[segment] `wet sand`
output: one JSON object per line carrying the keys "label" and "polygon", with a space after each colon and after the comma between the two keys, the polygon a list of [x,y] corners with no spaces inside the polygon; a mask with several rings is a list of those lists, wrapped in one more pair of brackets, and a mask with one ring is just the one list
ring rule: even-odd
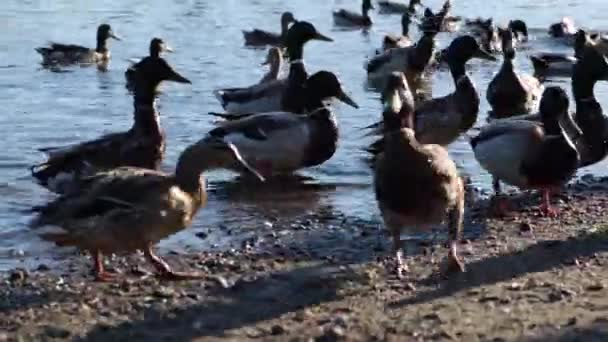
{"label": "wet sand", "polygon": [[0,288],[0,340],[182,341],[249,340],[304,341],[369,340],[388,341],[548,341],[603,341],[608,339],[608,228],[602,213],[608,201],[607,182],[586,178],[587,184],[578,183],[553,200],[562,211],[559,219],[542,218],[534,208],[540,200],[536,194],[520,194],[516,198],[517,211],[507,218],[487,218],[487,201],[475,201],[475,206],[467,210],[466,233],[460,251],[466,262],[467,272],[445,279],[439,272],[447,251],[442,242],[421,242],[408,252],[409,274],[398,280],[387,266],[391,243],[375,222],[367,222],[326,212],[317,212],[274,223],[274,230],[289,229],[290,234],[268,233],[243,242],[242,248],[229,251],[179,255],[173,252],[166,257],[176,269],[203,272],[208,276],[200,281],[172,282],[156,279],[141,255],[107,258],[108,267],[121,274],[121,279],[113,283],[92,282],[90,259],[77,253],[52,269],[45,265],[29,270],[16,269],[2,274],[3,284]]}

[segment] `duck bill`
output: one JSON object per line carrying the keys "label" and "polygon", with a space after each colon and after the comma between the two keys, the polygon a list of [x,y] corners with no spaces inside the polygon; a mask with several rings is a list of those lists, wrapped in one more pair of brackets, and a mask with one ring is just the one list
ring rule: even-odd
{"label": "duck bill", "polygon": [[232,153],[232,154],[236,161],[240,163],[246,170],[255,176],[261,181],[263,182],[265,181],[265,177],[260,174],[262,173],[260,173],[247,162],[245,160],[240,153],[235,145],[231,143],[226,143],[226,145]]}
{"label": "duck bill", "polygon": [[475,58],[492,61],[497,61],[497,58],[484,49],[480,48],[474,53],[473,57]]}
{"label": "duck bill", "polygon": [[166,80],[173,81],[179,83],[184,83],[191,84],[192,82],[188,79],[184,77],[178,73],[174,71],[172,71],[172,75]]}
{"label": "duck bill", "polygon": [[122,38],[118,36],[112,32],[109,33],[109,37],[110,37],[118,41],[122,41]]}
{"label": "duck bill", "polygon": [[339,95],[335,97],[338,99],[342,102],[347,104],[354,108],[358,109],[359,107],[358,105],[352,98],[342,91],[341,91]]}
{"label": "duck bill", "polygon": [[174,51],[175,50],[171,47],[167,45],[164,45],[163,50],[164,52],[173,53]]}
{"label": "duck bill", "polygon": [[317,40],[329,42],[333,42],[333,39],[322,34],[318,32],[317,31],[312,39]]}

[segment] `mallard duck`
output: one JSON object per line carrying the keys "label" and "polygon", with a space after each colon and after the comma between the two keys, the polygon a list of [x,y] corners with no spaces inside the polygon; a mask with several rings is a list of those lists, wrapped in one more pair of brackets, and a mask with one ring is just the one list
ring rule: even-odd
{"label": "mallard duck", "polygon": [[410,14],[414,14],[416,10],[416,6],[421,6],[421,0],[410,0],[408,5],[398,2],[387,0],[378,1],[379,8],[381,13],[403,14],[405,12],[410,12]]}
{"label": "mallard duck", "polygon": [[604,55],[593,46],[584,46],[580,52],[580,58],[573,67],[572,82],[572,90],[576,105],[575,121],[578,126],[583,132],[582,144],[577,144],[577,148],[581,155],[581,167],[592,165],[604,159],[608,153],[608,120],[594,94],[594,86],[599,80],[608,81],[608,61]]}
{"label": "mallard duck", "polygon": [[130,66],[125,72],[126,84],[126,89],[133,90],[136,75],[136,71],[140,63],[147,63],[146,60],[149,59],[155,59],[160,58],[162,53],[167,52],[173,52],[173,49],[169,46],[160,38],[153,38],[150,43],[149,50],[149,55],[138,62]]}
{"label": "mallard duck", "polygon": [[383,40],[382,49],[384,51],[394,48],[402,48],[412,46],[413,42],[409,36],[409,28],[411,21],[411,15],[409,11],[405,11],[402,16],[401,20],[402,30],[402,35],[386,35]]}
{"label": "mallard duck", "polygon": [[511,30],[507,29],[501,31],[503,58],[504,56],[502,67],[489,84],[486,95],[488,101],[492,107],[492,117],[499,118],[530,113],[534,111],[542,93],[543,87],[538,79],[530,75],[522,74],[518,73],[515,69],[513,61],[515,57],[515,51],[512,44],[513,40],[513,34]]}
{"label": "mallard duck", "polygon": [[120,40],[120,38],[114,34],[113,30],[109,24],[101,24],[97,30],[97,42],[95,50],[93,49],[77,45],[71,45],[56,43],[52,43],[46,47],[38,47],[35,50],[42,55],[43,60],[42,65],[67,64],[92,64],[106,62],[110,59],[110,53],[107,42],[109,38]]}
{"label": "mallard duck", "polygon": [[[414,120],[412,111],[403,111],[401,107],[401,99],[397,90],[386,100],[383,114],[385,126],[384,140],[385,144],[383,152],[377,158],[374,169],[374,185],[376,197],[385,226],[392,236],[393,246],[397,264],[397,273],[400,277],[402,271],[407,271],[407,267],[402,258],[402,244],[400,236],[403,231],[413,234],[429,231],[430,226],[443,223],[447,216],[449,237],[448,271],[464,271],[464,265],[457,255],[457,246],[462,230],[464,211],[464,189],[462,180],[459,176],[455,163],[451,160],[446,149],[438,145],[423,144],[418,141],[412,125]],[[389,87],[395,83],[387,83]]]}
{"label": "mallard duck", "polygon": [[369,60],[365,67],[367,72],[368,82],[380,89],[384,88],[383,83],[390,74],[395,71],[405,72],[413,92],[416,93],[416,85],[427,67],[431,62],[435,53],[435,38],[438,32],[438,23],[431,20],[425,28],[421,37],[415,45],[408,47],[390,49],[381,54],[376,56]]}
{"label": "mallard duck", "polygon": [[159,165],[164,152],[165,140],[159,121],[159,115],[154,106],[154,101],[158,85],[163,81],[172,81],[180,83],[190,83],[190,81],[179,74],[162,58],[144,60],[138,67],[135,78],[134,97],[134,122],[132,128],[125,132],[109,134],[94,140],[64,147],[45,148],[40,150],[48,155],[48,160],[31,168],[32,174],[39,184],[54,192],[63,193],[72,191],[78,180],[93,173],[122,166],[130,166],[156,169]]}
{"label": "mallard duck", "polygon": [[[286,34],[285,43],[287,50],[291,60],[288,79],[274,81],[248,88],[232,88],[216,90],[214,93],[220,102],[224,110],[230,113],[240,113],[267,112],[287,109],[282,103],[285,91],[291,86],[303,84],[308,76],[304,68],[303,61],[303,49],[305,44],[311,40],[332,41],[332,39],[318,32],[311,23],[303,21],[298,21],[291,26]],[[286,97],[299,97],[297,93],[290,92]]]}
{"label": "mallard duck", "polygon": [[[479,135],[471,140],[471,145],[476,159],[484,169],[488,171],[494,178],[494,189],[498,200],[500,195],[500,181],[524,189],[537,189],[543,191],[543,201],[540,209],[545,215],[556,216],[558,212],[550,205],[550,192],[567,183],[575,174],[580,162],[580,156],[574,143],[571,138],[579,139],[579,137],[570,137],[564,129],[567,124],[572,127],[576,127],[568,113],[569,100],[564,90],[559,87],[551,86],[544,91],[540,105],[540,113],[542,124],[534,121],[518,120],[500,120],[483,127]],[[504,205],[498,207],[504,211]]]}
{"label": "mallard duck", "polygon": [[[470,59],[475,58],[490,60],[497,60],[483,49],[472,36],[462,36],[454,39],[446,51],[446,56],[456,88],[454,92],[445,96],[429,100],[417,105],[414,115],[414,129],[416,133],[416,139],[422,144],[437,144],[446,146],[452,143],[464,132],[470,129],[476,122],[480,104],[479,96],[473,83],[465,71],[465,65]],[[376,124],[369,127],[379,126]]]}
{"label": "mallard duck", "polygon": [[[340,82],[332,72],[320,71],[310,77],[306,82],[304,89],[307,106],[313,110],[305,114],[296,114],[289,112],[275,112],[255,114],[238,120],[223,122],[209,132],[210,136],[222,139],[237,146],[245,159],[265,176],[276,174],[290,173],[301,168],[319,165],[331,158],[336,150],[338,141],[338,131],[337,120],[332,110],[323,104],[323,100],[333,96],[358,109],[357,104],[343,91]],[[235,171],[239,166],[235,164]]]}
{"label": "mallard duck", "polygon": [[53,242],[60,246],[72,246],[89,252],[93,258],[96,279],[100,281],[112,280],[115,275],[104,270],[103,255],[110,253],[128,253],[143,249],[146,259],[152,263],[162,277],[173,280],[180,280],[202,278],[200,274],[176,272],[161,258],[152,251],[153,245],[163,239],[188,227],[201,207],[206,205],[207,198],[204,180],[201,173],[214,168],[221,168],[227,160],[233,160],[263,180],[263,178],[243,160],[235,146],[218,139],[208,138],[197,142],[185,149],[180,156],[174,174],[170,174],[148,169],[132,167],[124,167],[102,172],[83,180],[86,184],[86,190],[59,197],[48,204],[34,209],[39,215],[30,223],[34,228],[50,227],[55,229],[42,229],[40,235],[45,239]]}
{"label": "mallard duck", "polygon": [[333,12],[333,16],[335,24],[341,26],[349,26],[364,27],[368,27],[372,25],[372,21],[369,15],[369,11],[374,8],[370,0],[362,0],[362,10],[361,14],[355,13],[348,10],[342,9]]}
{"label": "mallard duck", "polygon": [[285,36],[288,30],[290,24],[297,22],[292,12],[284,12],[281,17],[281,33],[275,33],[266,31],[259,29],[254,29],[250,31],[243,31],[243,35],[245,40],[245,44],[249,46],[263,46],[267,45],[278,46],[283,46]]}

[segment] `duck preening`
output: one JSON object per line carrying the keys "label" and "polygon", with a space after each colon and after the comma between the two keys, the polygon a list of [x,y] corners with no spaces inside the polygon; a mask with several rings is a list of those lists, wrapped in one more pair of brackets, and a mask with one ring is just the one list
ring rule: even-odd
{"label": "duck preening", "polygon": [[127,253],[143,250],[146,258],[154,265],[160,276],[173,280],[180,280],[202,278],[202,274],[176,272],[161,258],[153,252],[152,247],[159,241],[184,229],[190,225],[200,208],[206,205],[207,199],[205,183],[200,174],[208,170],[223,167],[227,160],[233,160],[263,180],[263,177],[247,164],[240,155],[237,147],[220,139],[206,138],[186,148],[180,156],[174,174],[169,174],[144,168],[124,167],[102,172],[83,180],[87,189],[59,197],[50,203],[33,209],[38,213],[30,225],[40,230],[40,235],[45,239],[53,242],[60,246],[76,247],[91,254],[94,261],[96,279],[102,281],[112,280],[115,276],[104,269],[103,255],[110,253]]}
{"label": "duck preening", "polygon": [[402,14],[405,12],[410,12],[410,14],[414,14],[416,11],[416,6],[421,6],[421,0],[410,0],[408,4],[403,3],[394,1],[386,0],[382,0],[377,2],[382,13]]}
{"label": "duck preening", "polygon": [[100,171],[111,169],[122,166],[130,166],[157,169],[164,153],[165,143],[164,134],[160,126],[159,115],[155,108],[154,104],[157,88],[162,81],[172,81],[180,83],[190,83],[190,81],[178,73],[162,58],[142,60],[135,74],[134,99],[134,122],[132,128],[125,132],[108,134],[94,140],[64,147],[56,147],[40,149],[48,155],[47,161],[31,167],[32,174],[39,184],[55,192],[61,193],[73,191],[78,185],[79,179]]}
{"label": "duck preening", "polygon": [[250,31],[243,31],[243,35],[245,40],[245,44],[249,46],[263,46],[267,45],[276,46],[283,46],[285,37],[289,27],[289,25],[296,22],[294,15],[290,12],[284,12],[281,16],[281,33],[274,33],[259,29],[254,29]]}
{"label": "duck preening", "polygon": [[550,193],[557,190],[571,179],[580,165],[580,155],[575,144],[582,138],[581,131],[569,133],[567,129],[573,127],[577,127],[568,111],[569,100],[565,91],[558,87],[549,87],[544,91],[540,105],[540,114],[541,122],[525,120],[499,120],[484,127],[479,134],[470,141],[475,157],[482,167],[493,176],[493,184],[496,197],[494,203],[500,214],[505,214],[506,206],[500,195],[500,181],[504,182],[522,189],[537,189],[543,192],[541,210],[545,215],[556,216],[558,211],[550,205]]}
{"label": "duck preening", "polygon": [[[312,109],[304,114],[295,114],[291,112],[275,112],[254,114],[237,120],[220,123],[217,128],[210,131],[209,135],[233,144],[239,149],[246,161],[266,176],[290,173],[302,168],[319,165],[331,158],[337,149],[339,132],[336,117],[331,108],[324,106],[323,100],[334,97],[356,108],[357,104],[344,92],[340,82],[332,72],[320,71],[311,76],[305,83],[303,96],[306,101],[305,106]],[[240,166],[236,163],[233,169],[238,171]]]}
{"label": "duck preening", "polygon": [[139,66],[141,64],[147,63],[146,60],[151,59],[156,59],[161,58],[162,53],[175,51],[160,38],[154,38],[150,41],[149,50],[149,55],[138,62],[130,66],[125,72],[126,88],[133,91],[135,84],[136,73]]}
{"label": "duck preening", "polygon": [[36,51],[41,54],[43,59],[42,65],[52,65],[59,64],[63,65],[80,63],[85,64],[92,64],[106,62],[110,59],[110,53],[107,41],[110,37],[119,41],[121,39],[115,34],[109,24],[102,24],[97,28],[96,46],[94,49],[78,45],[53,43],[46,47],[42,47],[36,48]]}
{"label": "duck preening", "polygon": [[449,236],[448,271],[464,271],[464,265],[457,254],[457,244],[462,231],[464,208],[464,191],[463,182],[459,175],[455,164],[450,158],[446,149],[438,145],[419,143],[412,127],[414,120],[411,105],[403,101],[402,93],[406,87],[404,78],[397,74],[391,77],[392,82],[387,82],[387,88],[383,114],[384,122],[384,148],[377,158],[374,169],[374,186],[376,197],[386,228],[392,236],[398,276],[408,268],[402,259],[402,249],[401,232],[412,234],[429,231],[430,226],[443,223],[447,217]]}
{"label": "duck preening", "polygon": [[369,11],[374,8],[370,0],[363,0],[361,14],[350,11],[349,10],[341,9],[333,12],[333,16],[335,24],[340,26],[363,27],[368,27],[372,25],[372,21],[369,15]]}
{"label": "duck preening", "polygon": [[244,113],[267,112],[281,110],[290,110],[293,106],[288,106],[293,102],[297,102],[300,97],[299,89],[306,80],[308,76],[303,64],[303,55],[304,45],[311,40],[325,41],[330,42],[334,40],[320,33],[311,23],[304,21],[298,21],[289,28],[285,40],[287,52],[291,60],[288,78],[280,80],[268,82],[258,86],[243,88],[229,88],[216,90],[214,93],[224,109],[229,113]]}
{"label": "duck preening", "polygon": [[538,79],[530,75],[518,73],[514,66],[515,52],[513,45],[513,32],[509,29],[500,29],[500,33],[502,40],[503,63],[501,68],[491,81],[486,92],[486,97],[492,108],[491,116],[497,118],[501,118],[530,113],[535,111],[539,100],[543,90],[543,86]]}

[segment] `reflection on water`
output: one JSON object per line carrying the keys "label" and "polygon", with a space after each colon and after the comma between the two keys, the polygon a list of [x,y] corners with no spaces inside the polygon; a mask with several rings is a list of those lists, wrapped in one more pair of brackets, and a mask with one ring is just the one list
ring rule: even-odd
{"label": "reflection on water", "polygon": [[[368,88],[364,65],[380,46],[383,34],[400,32],[400,16],[373,14],[374,26],[368,30],[344,30],[333,25],[332,10],[338,8],[358,8],[358,1],[267,0],[263,1],[159,0],[139,0],[124,2],[109,0],[86,2],[71,0],[4,0],[0,13],[0,106],[5,109],[0,117],[0,131],[4,132],[3,152],[0,156],[0,194],[5,200],[0,202],[0,269],[10,266],[18,256],[11,250],[23,250],[26,257],[55,257],[61,253],[41,243],[26,228],[29,217],[22,212],[32,206],[54,197],[29,179],[27,167],[44,158],[35,148],[69,144],[97,137],[102,134],[128,129],[131,125],[132,104],[124,85],[124,70],[137,58],[146,55],[150,37],[162,36],[176,51],[166,57],[178,71],[193,81],[192,86],[165,84],[160,96],[159,109],[168,140],[167,156],[162,168],[170,172],[182,148],[203,136],[215,120],[204,113],[221,110],[212,93],[214,88],[252,84],[266,72],[257,66],[265,58],[266,50],[244,48],[241,30],[253,27],[279,31],[279,16],[287,9],[299,18],[313,22],[318,29],[335,40],[332,44],[312,42],[306,49],[306,66],[311,73],[324,69],[337,72],[347,91],[362,107],[358,110],[340,105],[336,108],[341,128],[340,148],[334,157],[322,166],[303,171],[300,176],[274,180],[266,184],[239,179],[229,172],[209,173],[210,203],[201,212],[192,229],[183,232],[162,243],[165,248],[202,248],[229,243],[234,235],[253,235],[278,218],[291,218],[313,212],[337,212],[367,220],[378,220],[369,168],[362,161],[362,147],[369,142],[360,129],[380,118],[379,94]],[[570,51],[567,47],[546,38],[546,26],[570,14],[583,27],[605,29],[602,18],[588,15],[590,7],[599,14],[608,11],[608,3],[603,0],[573,0],[566,4],[556,0],[537,2],[522,0],[495,2],[468,0],[454,3],[455,15],[492,17],[500,24],[516,17],[527,21],[532,37],[527,47],[518,53],[517,64],[522,71],[532,72],[527,55],[537,51]],[[55,41],[95,46],[95,29],[102,22],[109,22],[124,41],[111,43],[112,60],[104,73],[93,67],[75,67],[42,70],[34,47]],[[489,177],[480,170],[472,157],[467,137],[462,137],[449,148],[463,174],[470,176],[473,186],[490,189]],[[480,93],[482,104],[477,126],[485,122],[488,106],[484,96],[487,84],[501,64],[485,61],[471,61],[467,67]],[[442,96],[454,90],[453,80],[446,69],[433,74],[427,85],[433,96]],[[443,48],[456,34],[438,35],[438,45]],[[599,100],[606,98],[606,86],[600,83],[596,90]],[[211,236],[204,240],[194,237],[194,232],[209,231]],[[438,9],[442,0],[429,0],[424,3]],[[588,170],[595,173],[603,173],[603,163]],[[556,79],[550,81],[569,88],[569,82]],[[419,32],[412,31],[415,40]]]}

